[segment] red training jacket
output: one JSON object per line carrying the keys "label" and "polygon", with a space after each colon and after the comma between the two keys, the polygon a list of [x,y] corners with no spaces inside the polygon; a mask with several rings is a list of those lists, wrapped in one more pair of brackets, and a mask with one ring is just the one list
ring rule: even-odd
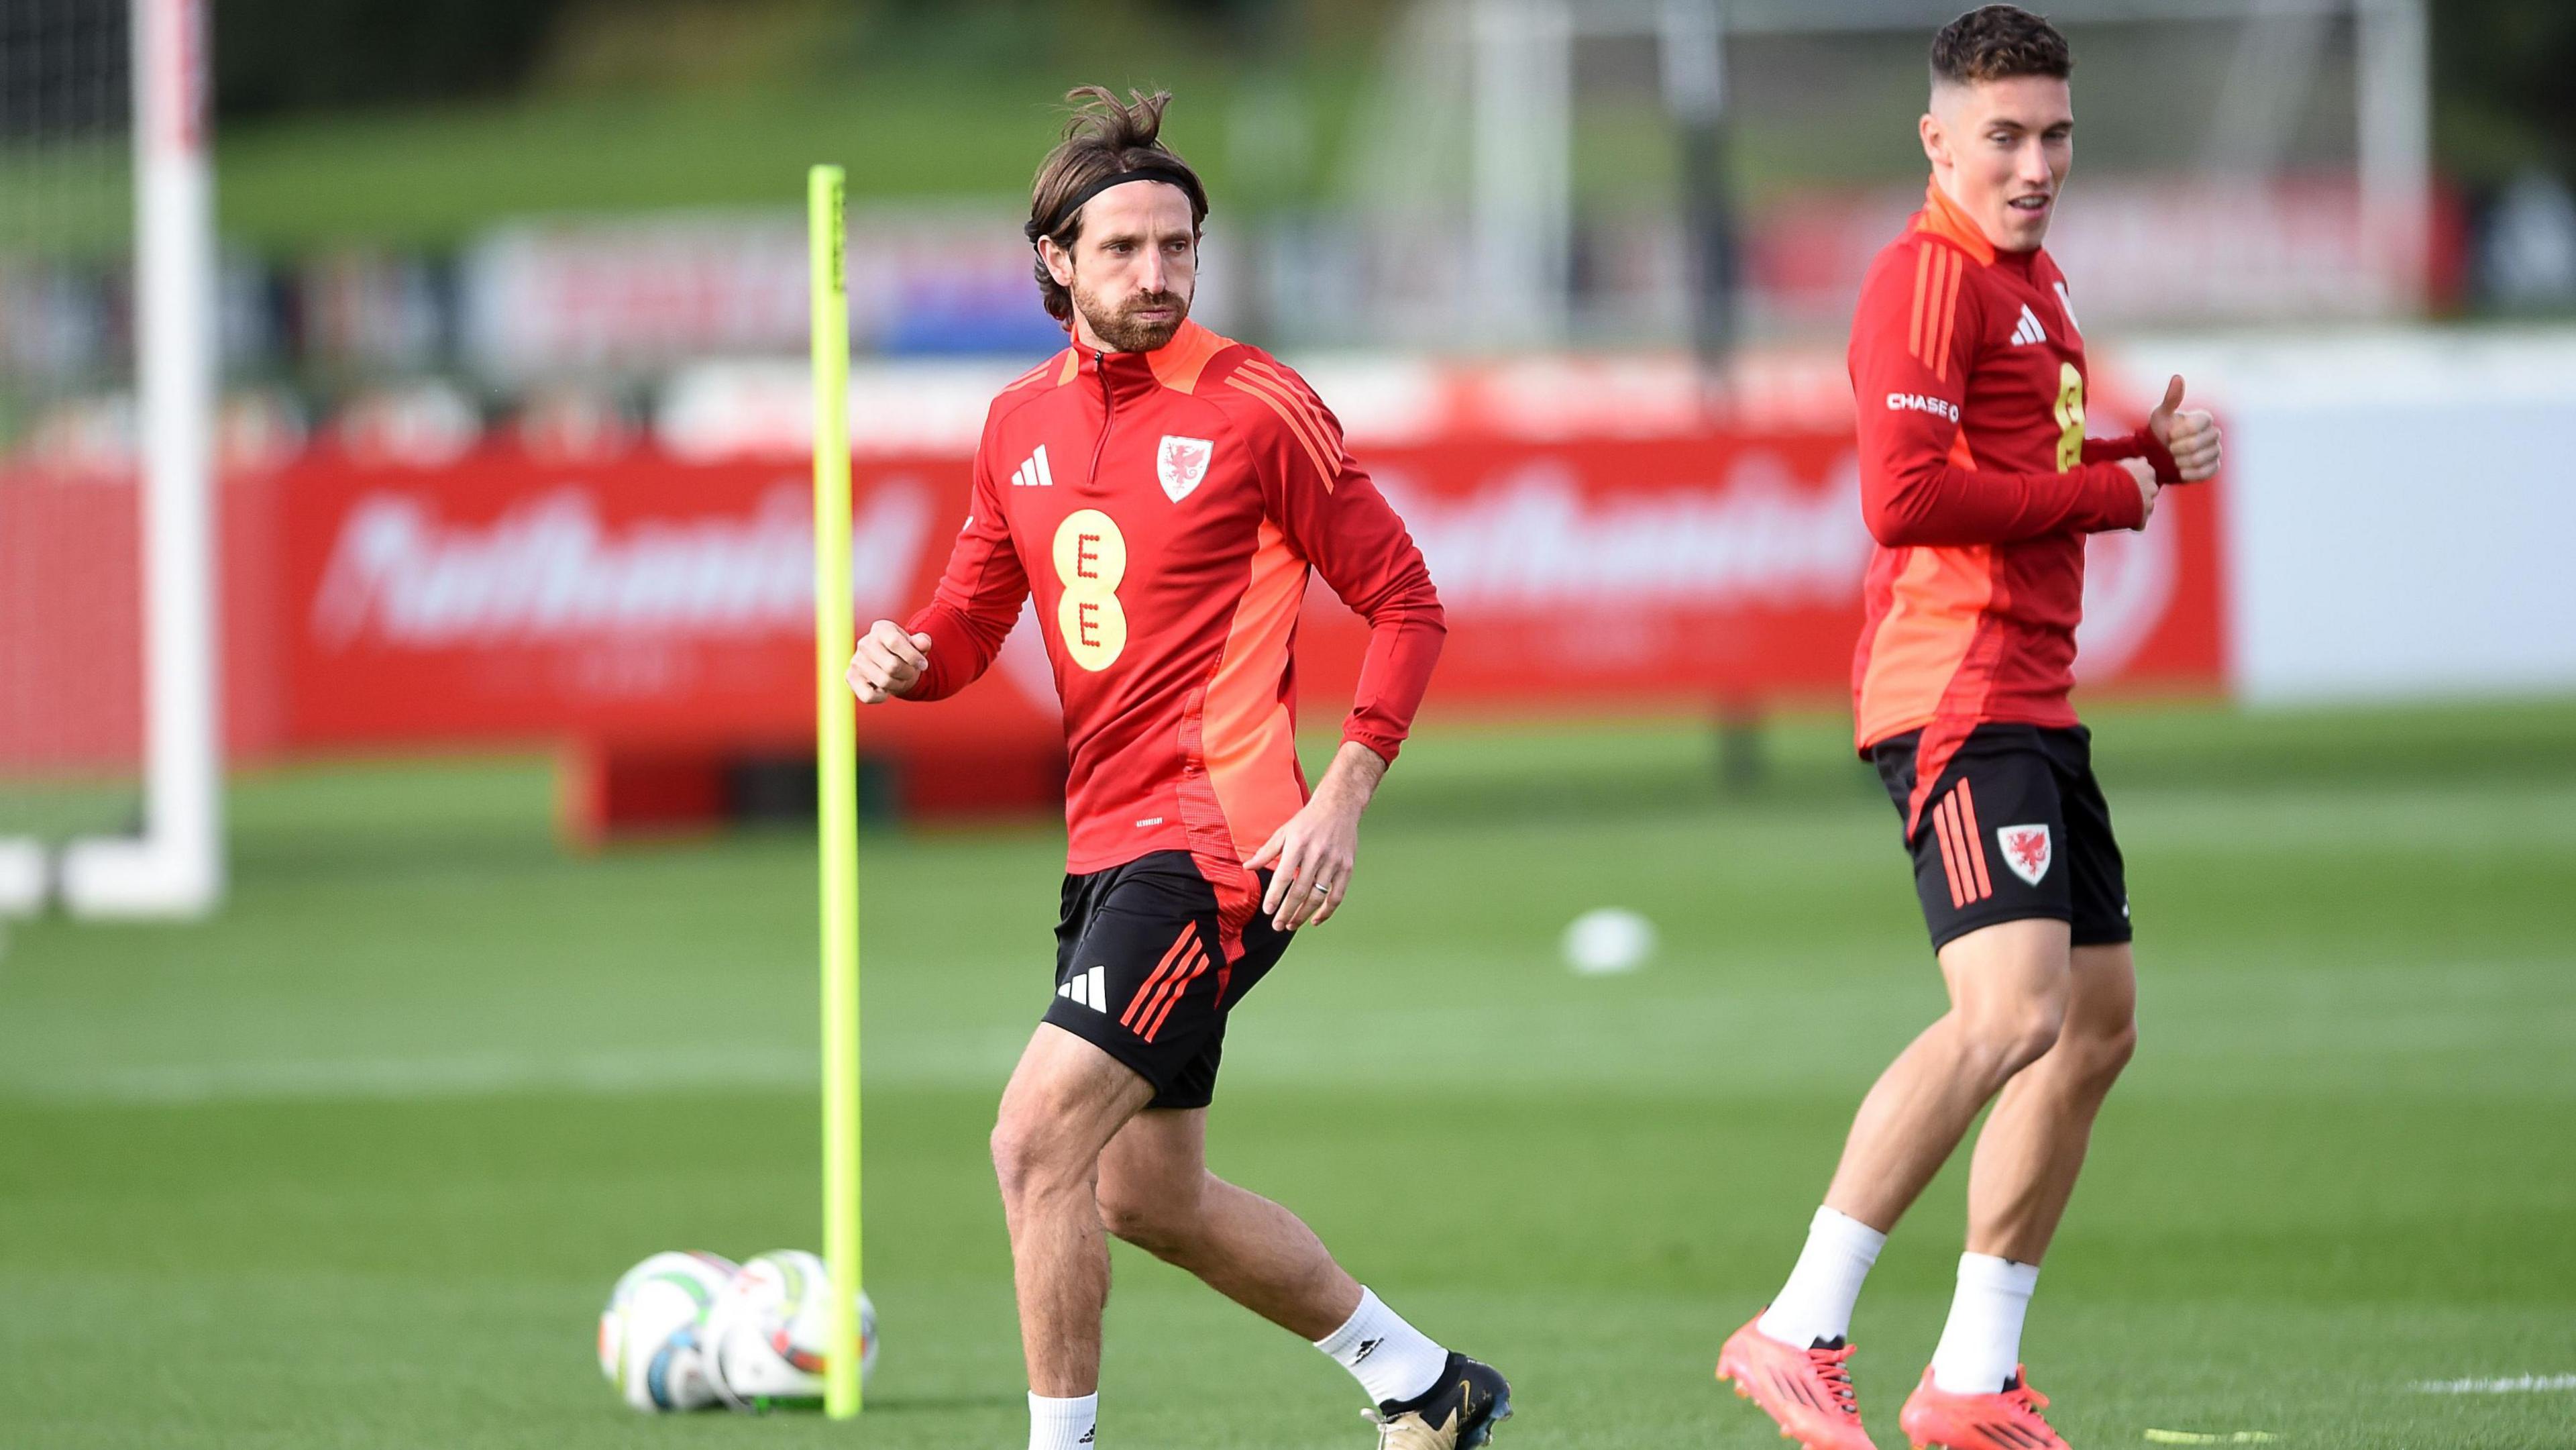
{"label": "red training jacket", "polygon": [[1311,568],[1372,625],[1371,641],[1343,735],[1393,762],[1407,734],[1446,633],[1443,615],[1422,557],[1399,516],[1344,449],[1339,423],[1299,376],[1261,351],[1187,321],[1167,346],[1146,354],[1069,349],[1010,384],[992,403],[974,462],[972,508],[932,602],[907,627],[932,637],[927,673],[908,698],[933,701],[961,689],[988,668],[1032,590],[1062,706],[1070,754],[1068,871],[1089,874],[1165,849],[1193,852],[1236,926],[1251,907],[1252,877],[1240,867],[1307,799],[1294,748],[1293,636]]}
{"label": "red training jacket", "polygon": [[1864,519],[1876,542],[1865,583],[1865,619],[1853,662],[1857,746],[1864,752],[1880,741],[1921,728],[1916,779],[1927,791],[1970,728],[1987,721],[2072,727],[2078,721],[2068,699],[2082,601],[2085,534],[2140,526],[2143,510],[2136,483],[2114,460],[2146,456],[2165,482],[2176,478],[2171,457],[2146,434],[2092,440],[2085,435],[2087,362],[2062,273],[2045,251],[2001,253],[1935,183],[1905,232],[1876,257],[1861,291],[1847,359],[1857,407]]}

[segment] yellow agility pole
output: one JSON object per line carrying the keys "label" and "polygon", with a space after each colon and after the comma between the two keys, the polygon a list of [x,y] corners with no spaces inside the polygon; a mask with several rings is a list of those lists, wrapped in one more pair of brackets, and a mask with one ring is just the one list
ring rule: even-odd
{"label": "yellow agility pole", "polygon": [[856,761],[854,701],[843,678],[854,649],[845,238],[845,175],[840,167],[814,166],[808,175],[814,414],[814,508],[824,1152],[824,1258],[832,1278],[830,1337],[825,1358],[826,1415],[848,1419],[861,1411],[860,1334],[855,1299],[861,1287],[861,1158]]}

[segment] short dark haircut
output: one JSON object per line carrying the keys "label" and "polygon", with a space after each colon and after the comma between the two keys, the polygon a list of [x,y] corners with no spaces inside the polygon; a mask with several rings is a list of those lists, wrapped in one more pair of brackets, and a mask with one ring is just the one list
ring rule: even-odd
{"label": "short dark haircut", "polygon": [[[1059,144],[1043,160],[1033,180],[1028,234],[1033,245],[1042,236],[1069,250],[1079,238],[1081,207],[1069,204],[1103,177],[1143,169],[1174,179],[1190,200],[1194,234],[1209,211],[1205,190],[1194,171],[1158,137],[1164,114],[1172,98],[1167,91],[1148,96],[1132,90],[1125,102],[1104,86],[1082,86],[1066,94],[1072,109]],[[1052,277],[1041,254],[1035,261],[1035,275],[1046,310],[1060,322],[1071,324],[1072,302],[1069,292]]]}
{"label": "short dark haircut", "polygon": [[2013,5],[1993,4],[1964,13],[1937,32],[1930,51],[1933,83],[1970,84],[2027,76],[2067,79],[2073,68],[2073,57],[2064,36],[2046,19]]}

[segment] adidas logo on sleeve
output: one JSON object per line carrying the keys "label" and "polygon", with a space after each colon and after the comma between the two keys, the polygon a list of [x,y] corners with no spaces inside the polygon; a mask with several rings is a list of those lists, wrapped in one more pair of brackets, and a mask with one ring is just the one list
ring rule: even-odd
{"label": "adidas logo on sleeve", "polygon": [[1035,450],[1031,457],[1020,465],[1013,474],[1012,481],[1015,486],[1034,487],[1052,486],[1053,481],[1048,461],[1046,448],[1042,443]]}
{"label": "adidas logo on sleeve", "polygon": [[2043,325],[2026,304],[2021,307],[2020,317],[2011,338],[2011,345],[2015,347],[2043,343],[2048,340]]}
{"label": "adidas logo on sleeve", "polygon": [[1059,986],[1056,995],[1093,1010],[1105,1012],[1105,966],[1095,965],[1086,972],[1078,974]]}

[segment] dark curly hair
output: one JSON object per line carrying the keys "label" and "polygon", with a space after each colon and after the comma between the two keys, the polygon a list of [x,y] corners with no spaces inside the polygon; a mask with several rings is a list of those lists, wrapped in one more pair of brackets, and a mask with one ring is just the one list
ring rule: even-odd
{"label": "dark curly hair", "polygon": [[2046,19],[2013,5],[1993,4],[1962,14],[1939,31],[1931,46],[1930,61],[1934,83],[1968,84],[2028,76],[2068,79],[2075,64],[2064,36]]}
{"label": "dark curly hair", "polygon": [[[1147,168],[1179,185],[1190,201],[1194,232],[1203,222],[1209,208],[1205,192],[1195,172],[1158,135],[1171,94],[1131,92],[1124,103],[1105,86],[1081,86],[1067,93],[1066,100],[1072,108],[1060,142],[1042,162],[1033,181],[1027,234],[1033,247],[1042,236],[1069,250],[1080,237],[1080,206],[1069,204],[1103,177]],[[1034,262],[1034,274],[1047,312],[1070,326],[1073,305],[1069,292],[1052,277],[1041,254]]]}

